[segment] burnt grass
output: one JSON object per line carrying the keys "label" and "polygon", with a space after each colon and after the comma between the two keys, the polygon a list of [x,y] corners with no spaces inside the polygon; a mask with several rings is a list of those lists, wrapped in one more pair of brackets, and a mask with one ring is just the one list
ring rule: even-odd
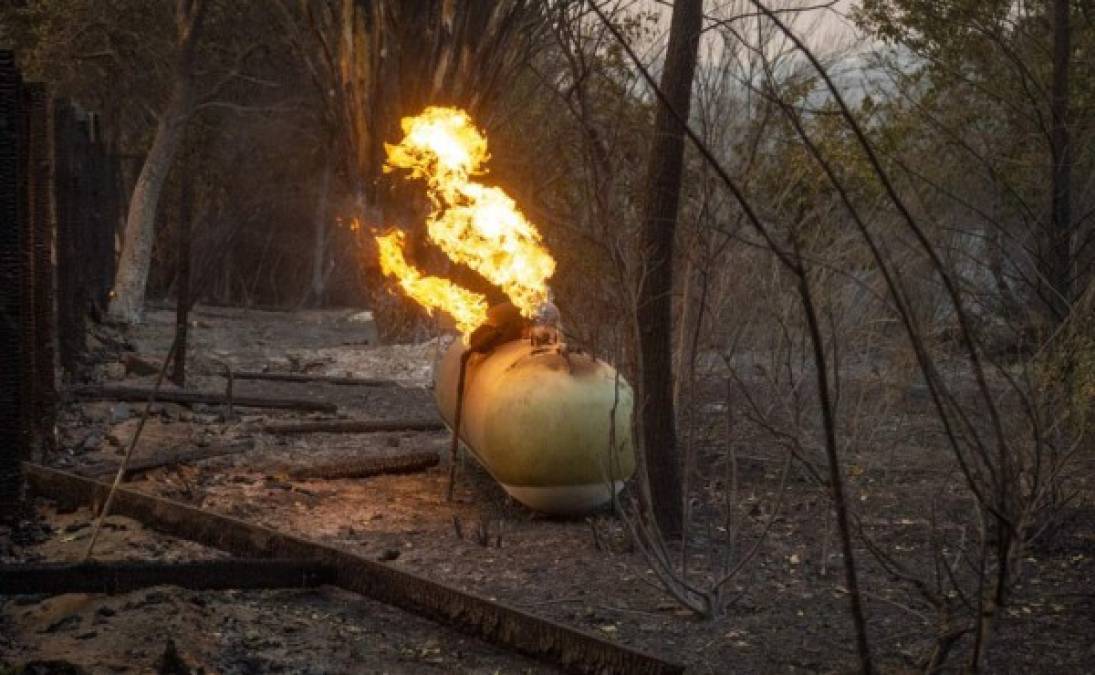
{"label": "burnt grass", "polygon": [[[339,546],[688,665],[690,672],[847,672],[857,668],[843,565],[828,489],[815,478],[828,472],[816,431],[804,422],[803,445],[783,476],[788,445],[756,422],[739,396],[727,400],[723,377],[703,381],[686,410],[695,462],[687,556],[691,578],[701,586],[726,552],[737,561],[769,527],[752,558],[725,584],[731,601],[719,619],[699,619],[664,592],[620,520],[608,511],[571,520],[543,517],[515,504],[470,458],[459,463],[456,501],[445,501],[448,438],[446,432],[269,436],[261,424],[315,418],[289,412],[241,411],[242,417],[224,422],[217,407],[160,406],[139,448],[224,444],[234,450],[222,456],[144,473],[132,479],[131,487]],[[914,384],[865,385],[857,398],[851,377],[847,404],[857,412],[842,430],[842,468],[857,531],[854,547],[875,659],[883,672],[914,672],[933,646],[939,615],[910,584],[889,574],[863,542],[865,537],[912,575],[934,580],[933,551],[940,546],[952,557],[976,540],[972,503],[924,397]],[[433,671],[525,672],[544,668],[396,610],[364,611],[357,596],[325,591],[202,593],[167,590],[186,609],[205,602],[231,637],[214,642],[183,622],[172,623],[175,643],[184,657],[219,672],[406,672]],[[988,664],[993,672],[1092,672],[1095,668],[1095,463],[1089,452],[1076,462],[1069,485],[1076,495],[1024,555],[1021,582],[994,625]],[[353,343],[354,327],[335,313],[294,314],[216,310],[198,314],[194,368],[213,371],[212,356],[247,368],[288,368],[283,353],[325,366],[317,351],[352,350],[362,358],[356,376],[387,376],[368,369],[407,354]],[[337,403],[343,416],[366,418],[420,418],[433,416],[432,392],[420,386],[369,389],[330,385],[240,381],[239,393],[312,397]],[[70,403],[63,414],[62,448],[48,462],[74,469],[118,456],[111,440],[126,430],[113,407]],[[291,480],[291,467],[424,450],[439,451],[442,463],[424,472],[357,479]],[[48,658],[68,629],[44,632],[30,600],[4,606],[0,664]],[[63,559],[78,552],[90,513],[60,514],[41,501],[36,508],[46,532],[30,544],[4,543],[5,559]],[[196,555],[193,544],[148,533],[129,520],[130,532],[115,532],[103,557],[174,559]],[[161,649],[128,660],[108,630],[77,640],[75,628],[63,644],[64,659],[97,667],[149,664]],[[166,351],[172,317],[160,311],[134,333],[119,337],[151,360]],[[140,630],[154,632],[158,604],[132,603],[110,621],[125,621],[127,640],[140,642]],[[359,660],[339,660],[337,646],[355,625],[370,637]],[[792,418],[773,396],[763,401],[778,429],[792,429]],[[962,670],[970,640],[958,643],[946,668]],[[216,378],[194,377],[194,387],[217,388]],[[95,371],[120,355],[103,348]],[[760,380],[747,383],[758,398],[768,397]],[[734,504],[726,508],[729,487],[737,483]],[[729,531],[739,532],[732,550],[726,546]],[[960,582],[970,582],[972,570],[959,570]],[[338,369],[354,361],[337,356]],[[131,373],[126,382],[149,382]]]}

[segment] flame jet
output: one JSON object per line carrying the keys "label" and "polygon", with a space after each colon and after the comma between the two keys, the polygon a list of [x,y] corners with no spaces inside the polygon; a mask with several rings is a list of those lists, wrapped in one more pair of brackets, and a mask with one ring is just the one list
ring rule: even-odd
{"label": "flame jet", "polygon": [[485,296],[463,288],[444,278],[423,275],[406,261],[403,252],[405,237],[403,232],[397,230],[376,237],[382,271],[384,275],[397,278],[403,291],[422,305],[431,313],[438,308],[451,314],[460,332],[468,334],[483,323],[487,314],[488,304]]}
{"label": "flame jet", "polygon": [[[484,165],[489,158],[487,140],[463,110],[430,106],[419,115],[401,119],[404,138],[396,145],[386,144],[387,158],[384,171],[409,170],[408,178],[425,180],[433,210],[427,218],[427,235],[453,261],[467,265],[504,292],[525,318],[532,318],[548,297],[547,281],[555,271],[555,261],[542,244],[541,235],[517,207],[516,203],[501,189],[473,180],[485,172]],[[486,319],[486,304],[482,296],[437,277],[424,277],[402,258],[402,238],[393,239],[391,234],[377,237],[383,274],[398,279],[405,292],[428,309],[440,309],[453,316],[465,337]]]}

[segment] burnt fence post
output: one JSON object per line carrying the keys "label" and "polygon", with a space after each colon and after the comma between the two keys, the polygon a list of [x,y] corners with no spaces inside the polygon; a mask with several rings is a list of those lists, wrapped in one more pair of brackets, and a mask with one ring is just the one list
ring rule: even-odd
{"label": "burnt fence post", "polygon": [[86,285],[88,257],[88,216],[84,197],[88,177],[83,171],[85,145],[78,110],[70,102],[59,99],[54,102],[52,123],[54,137],[53,152],[56,223],[57,303],[56,310],[60,364],[66,379],[72,379],[79,370],[81,358],[86,348],[85,325],[89,293]]}
{"label": "burnt fence post", "polygon": [[118,176],[118,159],[108,153],[102,140],[96,115],[85,112],[71,102],[56,100],[53,115],[56,220],[57,288],[57,329],[59,336],[60,361],[66,380],[79,379],[86,350],[88,317],[100,320],[105,315],[115,270],[115,241],[122,198]]}
{"label": "burnt fence post", "polygon": [[25,220],[25,185],[22,166],[24,134],[21,129],[23,125],[22,82],[11,51],[0,51],[0,520],[15,519],[22,494],[22,478],[21,463],[29,449],[30,434],[26,395],[24,353],[25,344],[23,332],[28,320],[25,276],[28,259]]}
{"label": "burnt fence post", "polygon": [[94,216],[93,243],[95,261],[94,296],[90,299],[96,311],[105,316],[115,275],[115,237],[117,229],[119,209],[118,180],[118,159],[108,151],[103,139],[99,115],[93,115],[90,127],[92,131],[89,159],[94,179],[91,190],[92,207],[90,211]]}
{"label": "burnt fence post", "polygon": [[45,86],[40,83],[30,83],[26,86],[27,128],[27,191],[28,217],[32,239],[33,276],[31,288],[33,313],[32,328],[34,339],[32,422],[34,429],[32,450],[41,458],[53,450],[57,401],[54,315],[55,305],[53,252],[55,227],[52,206],[52,163],[50,131],[50,101]]}
{"label": "burnt fence post", "polygon": [[68,102],[51,100],[44,85],[33,83],[24,84],[11,51],[0,50],[0,522],[19,518],[22,493],[21,461],[35,453],[40,457],[52,450],[58,402],[58,358],[68,379],[77,379],[86,347],[86,318],[105,308],[115,268],[115,238],[122,199],[117,158],[106,151],[94,116],[86,115]]}

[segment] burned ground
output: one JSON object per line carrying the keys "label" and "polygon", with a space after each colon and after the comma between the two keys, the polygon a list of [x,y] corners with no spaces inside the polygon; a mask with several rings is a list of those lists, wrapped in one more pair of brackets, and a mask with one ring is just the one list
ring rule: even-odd
{"label": "burned ground", "polygon": [[[698,620],[663,593],[619,520],[607,512],[572,520],[541,517],[515,504],[471,459],[461,462],[455,503],[444,500],[448,436],[445,431],[275,436],[262,431],[265,424],[326,417],[241,408],[228,420],[222,406],[157,404],[135,454],[214,448],[224,454],[137,474],[130,487],[341,547],[686,664],[695,672],[846,671],[856,667],[829,495],[801,461],[790,466],[778,515],[772,514],[786,452],[765,433],[739,419],[730,435],[735,452],[743,549],[772,517],[769,535],[731,584],[737,596],[723,619]],[[11,663],[60,658],[97,671],[142,671],[154,666],[170,637],[184,661],[212,672],[448,672],[540,672],[547,668],[405,613],[336,589],[202,592],[163,587],[116,596],[21,597],[4,601],[0,660]],[[351,419],[434,419],[429,373],[438,345],[382,346],[360,344],[361,327],[344,312],[286,313],[204,309],[194,315],[191,388],[222,391],[224,363],[239,371],[265,369],[397,379],[403,386],[373,387],[250,381],[235,381],[237,393],[315,398],[334,403]],[[894,399],[908,411],[856,436],[864,442],[847,449],[845,469],[860,525],[876,544],[920,570],[931,529],[958,532],[967,502],[917,390],[895,385]],[[997,625],[989,662],[996,672],[1086,672],[1095,667],[1095,594],[1095,503],[1090,485],[1080,481],[1067,517],[1038,540],[1024,561],[1024,582]],[[857,552],[874,646],[884,671],[908,671],[930,645],[935,616],[911,589],[888,576],[861,545]],[[717,553],[726,529],[714,507],[727,479],[726,400],[716,381],[698,396],[693,444],[698,460],[695,522],[688,539],[692,568],[702,574]],[[115,463],[135,425],[141,404],[66,403],[54,466],[99,473]],[[4,560],[75,560],[90,535],[90,511],[63,513],[47,502],[37,501],[38,533],[29,543],[4,542]],[[132,520],[111,516],[96,555],[104,559],[188,560],[225,554],[151,532]],[[441,464],[417,473],[330,480],[294,478],[294,470],[425,451],[439,453]],[[172,335],[173,315],[158,310],[123,338],[147,361],[162,359]],[[107,379],[124,374],[123,354],[101,344],[96,376]],[[126,383],[150,383],[154,376],[129,373]]]}

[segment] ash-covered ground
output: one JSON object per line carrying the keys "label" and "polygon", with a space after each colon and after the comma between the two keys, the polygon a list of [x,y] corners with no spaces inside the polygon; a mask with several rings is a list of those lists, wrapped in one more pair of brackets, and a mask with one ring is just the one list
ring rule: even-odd
{"label": "ash-covered ground", "polygon": [[[620,520],[607,511],[571,520],[542,517],[515,504],[470,458],[459,465],[456,501],[446,502],[447,432],[274,435],[262,431],[266,423],[326,419],[331,415],[240,408],[229,418],[222,406],[157,404],[134,457],[206,448],[213,457],[138,473],[129,487],[345,548],[688,665],[692,672],[843,672],[856,665],[840,556],[827,491],[796,463],[781,479],[785,449],[768,436],[741,426],[730,434],[738,464],[736,516],[739,556],[768,527],[767,537],[726,587],[735,598],[721,618],[700,620],[664,593]],[[144,672],[157,667],[169,638],[188,665],[210,672],[540,672],[545,667],[359,596],[332,589],[198,593],[166,587],[119,595],[5,598],[0,618],[0,664],[63,660],[92,672]],[[204,307],[193,314],[190,389],[224,390],[224,364],[232,368],[394,379],[401,386],[377,387],[236,380],[235,393],[316,399],[338,404],[340,419],[435,419],[430,374],[442,345],[377,346],[350,311],[268,312]],[[990,664],[999,672],[1089,672],[1095,668],[1095,502],[1090,484],[1080,484],[1068,518],[1025,558],[1021,590],[997,622]],[[897,398],[911,407],[903,422],[872,429],[865,446],[848,448],[847,479],[863,525],[886,550],[915,566],[925,549],[928,518],[945,530],[948,508],[962,509],[961,491],[911,392]],[[860,570],[876,657],[885,671],[911,670],[931,645],[937,619],[909,587],[896,582],[859,547]],[[687,551],[693,573],[702,576],[722,553],[726,528],[710,507],[725,490],[726,409],[721,390],[715,385],[695,404],[696,508]],[[52,466],[108,474],[134,431],[142,403],[66,403]],[[93,378],[106,382],[149,385],[156,377],[134,371],[134,357],[158,365],[174,334],[173,312],[152,311],[143,325],[93,344],[100,355]],[[76,560],[85,548],[92,516],[86,509],[66,514],[40,500],[32,536],[2,541],[3,560]],[[224,554],[147,531],[133,520],[111,517],[96,556],[105,559],[193,559]],[[425,472],[354,479],[299,479],[297,469],[421,451],[438,452],[441,463]]]}

